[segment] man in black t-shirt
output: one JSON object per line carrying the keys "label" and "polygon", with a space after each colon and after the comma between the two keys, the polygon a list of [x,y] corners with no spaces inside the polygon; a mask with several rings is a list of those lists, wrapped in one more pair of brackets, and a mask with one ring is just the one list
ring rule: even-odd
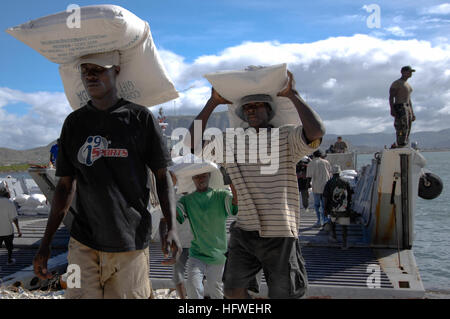
{"label": "man in black t-shirt", "polygon": [[82,57],[78,63],[83,84],[91,100],[83,107],[73,112],[66,118],[61,132],[56,174],[60,178],[55,191],[47,227],[38,252],[33,262],[35,273],[42,279],[50,278],[47,268],[47,261],[50,255],[50,244],[53,236],[69,208],[76,190],[76,201],[69,245],[68,263],[79,267],[79,285],[68,285],[66,298],[149,298],[151,293],[149,278],[148,244],[151,237],[151,215],[147,208],[150,189],[149,168],[156,177],[156,187],[162,211],[166,219],[169,230],[163,244],[166,253],[170,244],[174,257],[181,250],[175,227],[175,200],[172,182],[167,168],[171,161],[158,124],[148,109],[117,97],[116,78],[120,71],[119,62],[119,53],[116,51]]}

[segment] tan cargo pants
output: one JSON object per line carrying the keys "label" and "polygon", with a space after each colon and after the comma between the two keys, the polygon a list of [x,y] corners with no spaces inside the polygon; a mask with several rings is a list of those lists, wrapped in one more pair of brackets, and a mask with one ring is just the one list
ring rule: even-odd
{"label": "tan cargo pants", "polygon": [[80,274],[79,288],[69,288],[70,282],[66,290],[65,297],[69,299],[148,299],[151,294],[151,285],[149,277],[149,252],[148,248],[142,250],[114,253],[103,252],[92,249],[82,244],[73,238],[69,238],[68,265],[74,264],[79,266]]}

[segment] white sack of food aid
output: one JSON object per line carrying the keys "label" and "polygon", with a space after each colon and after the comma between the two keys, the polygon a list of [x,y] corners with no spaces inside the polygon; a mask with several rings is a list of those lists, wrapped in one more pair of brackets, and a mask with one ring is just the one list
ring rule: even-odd
{"label": "white sack of food aid", "polygon": [[[148,36],[142,43],[131,49],[124,51],[120,51],[120,70],[117,81],[118,96],[134,103],[149,107],[167,102],[178,97],[178,94],[168,76],[155,47],[150,31],[149,30]],[[60,65],[59,71],[63,82],[66,95],[72,108],[75,110],[83,106],[88,102],[89,98],[81,80],[80,73],[77,67],[77,62]]]}
{"label": "white sack of food aid", "polygon": [[18,204],[22,207],[35,208],[46,203],[46,198],[44,195],[40,194],[34,194],[30,196],[29,196],[25,202],[22,202],[22,204]]}
{"label": "white sack of food aid", "polygon": [[95,53],[130,49],[145,38],[146,28],[146,23],[131,12],[121,7],[113,5],[95,5],[76,8],[36,19],[20,25],[7,29],[6,32],[34,49],[51,61],[58,64],[73,62],[80,56]]}
{"label": "white sack of food aid", "polygon": [[30,197],[30,195],[25,194],[21,194],[19,195],[12,200],[17,203],[19,206],[23,206],[28,200]]}
{"label": "white sack of food aid", "polygon": [[50,207],[46,205],[38,205],[40,206],[36,207],[36,211],[38,215],[42,215],[45,216],[49,215],[50,211]]}
{"label": "white sack of food aid", "polygon": [[235,128],[240,127],[248,127],[248,124],[235,114],[236,110],[242,97],[249,95],[260,94],[266,94],[271,96],[274,102],[274,108],[275,115],[270,122],[274,127],[278,127],[289,124],[296,125],[300,125],[301,121],[293,103],[288,98],[276,96],[287,84],[288,78],[286,64],[281,64],[264,67],[249,67],[245,70],[231,71],[223,71],[204,75],[218,93],[224,98],[233,103],[228,106],[228,114],[231,127]]}
{"label": "white sack of food aid", "polygon": [[37,210],[36,212],[36,207],[29,207],[25,206],[18,209],[18,215],[25,216],[37,216],[38,214]]}
{"label": "white sack of food aid", "polygon": [[356,177],[358,174],[356,170],[344,170],[341,172],[341,176],[351,176]]}
{"label": "white sack of food aid", "polygon": [[223,176],[219,168],[216,164],[209,161],[204,161],[200,160],[192,154],[187,154],[187,155],[174,158],[172,160],[174,164],[169,168],[175,175],[177,179],[176,185],[177,193],[190,193],[196,190],[195,184],[192,180],[192,177],[204,173],[211,173],[211,176],[209,186],[214,189],[227,189],[228,185],[224,185]]}
{"label": "white sack of food aid", "polygon": [[12,35],[35,49],[51,61],[60,64],[59,70],[63,83],[66,95],[71,107],[75,110],[85,105],[89,98],[81,81],[80,74],[77,64],[79,57],[89,54],[113,51],[117,50],[120,54],[120,64],[121,70],[117,80],[118,96],[138,104],[149,107],[167,102],[179,96],[167,74],[154,43],[148,23],[142,20],[127,10],[118,6],[110,5],[80,7],[80,28],[67,28],[66,21],[71,14],[64,12],[41,18],[7,30]]}

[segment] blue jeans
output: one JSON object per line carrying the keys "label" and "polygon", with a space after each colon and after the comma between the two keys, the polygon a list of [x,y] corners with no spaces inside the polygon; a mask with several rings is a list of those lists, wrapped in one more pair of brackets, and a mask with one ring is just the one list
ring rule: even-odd
{"label": "blue jeans", "polygon": [[328,222],[328,218],[324,216],[324,199],[322,194],[318,193],[313,193],[314,199],[314,205],[316,213],[317,219],[318,219],[317,223],[319,223],[322,225],[323,225]]}
{"label": "blue jeans", "polygon": [[211,299],[223,299],[223,289],[222,280],[224,264],[207,264],[198,259],[189,256],[187,264],[187,274],[188,276],[186,286],[187,295],[189,299],[204,299],[204,292],[203,279],[206,275],[206,289]]}

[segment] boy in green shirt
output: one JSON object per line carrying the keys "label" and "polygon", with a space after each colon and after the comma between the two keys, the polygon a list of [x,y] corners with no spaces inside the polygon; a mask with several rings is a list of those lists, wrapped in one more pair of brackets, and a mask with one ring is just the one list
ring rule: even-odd
{"label": "boy in green shirt", "polygon": [[189,299],[200,299],[204,298],[203,278],[206,276],[207,284],[207,290],[212,299],[223,299],[222,278],[223,270],[226,258],[225,253],[227,249],[226,222],[228,216],[237,214],[237,197],[232,186],[233,196],[228,190],[223,190],[213,189],[209,187],[209,180],[212,173],[204,173],[195,176],[192,178],[197,190],[190,194],[184,196],[177,202],[177,220],[181,225],[188,217],[194,238],[191,243],[187,265],[188,278],[186,284],[187,294]]}

